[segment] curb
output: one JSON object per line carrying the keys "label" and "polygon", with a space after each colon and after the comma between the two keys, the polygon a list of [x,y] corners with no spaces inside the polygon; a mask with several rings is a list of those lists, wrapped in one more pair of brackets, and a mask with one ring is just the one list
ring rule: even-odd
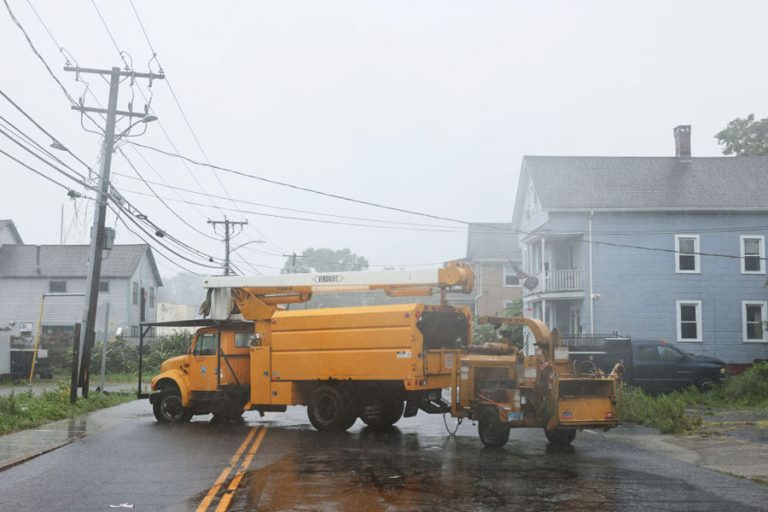
{"label": "curb", "polygon": [[79,436],[63,442],[57,445],[22,455],[13,459],[9,459],[4,461],[0,461],[0,473],[6,470],[21,464],[37,457],[54,451],[84,437],[85,436]]}

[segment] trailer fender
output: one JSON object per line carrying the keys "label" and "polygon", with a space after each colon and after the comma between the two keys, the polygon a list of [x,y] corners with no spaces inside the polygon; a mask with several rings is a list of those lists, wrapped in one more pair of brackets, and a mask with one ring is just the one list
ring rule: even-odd
{"label": "trailer fender", "polygon": [[151,381],[151,387],[153,391],[156,391],[164,388],[169,385],[175,385],[179,390],[181,397],[183,407],[189,407],[191,399],[191,392],[189,383],[186,374],[185,374],[178,370],[170,370],[172,371],[165,372],[155,377]]}

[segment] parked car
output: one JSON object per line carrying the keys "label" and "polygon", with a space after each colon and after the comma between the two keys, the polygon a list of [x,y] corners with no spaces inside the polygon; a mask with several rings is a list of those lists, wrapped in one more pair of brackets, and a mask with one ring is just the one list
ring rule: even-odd
{"label": "parked car", "polygon": [[672,344],[662,340],[634,340],[616,337],[597,340],[592,344],[583,343],[571,349],[571,356],[579,367],[587,368],[591,365],[595,365],[605,371],[609,371],[617,363],[622,363],[625,368],[624,381],[631,385],[637,386],[649,392],[665,392],[684,389],[692,385],[704,390],[721,381],[727,374],[726,362],[713,357],[695,355],[684,351]]}

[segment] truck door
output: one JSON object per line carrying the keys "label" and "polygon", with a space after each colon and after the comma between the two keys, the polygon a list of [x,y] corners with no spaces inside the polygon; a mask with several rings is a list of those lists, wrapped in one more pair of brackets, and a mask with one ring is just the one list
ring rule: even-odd
{"label": "truck door", "polygon": [[191,385],[193,390],[216,390],[217,350],[219,340],[217,332],[199,332],[196,338],[192,353],[189,371]]}
{"label": "truck door", "polygon": [[660,374],[659,376],[657,344],[641,344],[633,346],[632,383],[648,391],[654,391],[658,390]]}
{"label": "truck door", "polygon": [[661,376],[663,382],[664,390],[672,390],[684,388],[693,383],[694,379],[694,369],[689,366],[686,362],[688,358],[685,354],[670,346],[658,345],[659,361],[659,365]]}

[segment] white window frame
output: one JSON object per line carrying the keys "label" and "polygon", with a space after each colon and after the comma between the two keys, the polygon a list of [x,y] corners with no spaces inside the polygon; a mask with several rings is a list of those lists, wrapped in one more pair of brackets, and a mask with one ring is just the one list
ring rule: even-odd
{"label": "white window frame", "polygon": [[[510,288],[522,286],[518,277],[518,284],[514,285],[510,285],[506,284],[507,275],[512,274],[517,278],[517,273],[514,269],[512,265],[508,264],[504,264],[502,267],[502,286]],[[509,268],[510,272],[506,272]]]}
{"label": "white window frame", "polygon": [[[690,342],[695,343],[699,343],[703,342],[702,323],[702,300],[676,300],[676,316],[677,322],[676,326],[677,330],[677,341],[685,343]],[[684,339],[682,337],[681,312],[681,305],[694,305],[696,308],[696,316],[697,338],[695,339],[688,338]]]}
{"label": "white window frame", "polygon": [[763,325],[763,339],[748,339],[747,334],[747,305],[759,305],[761,308],[761,315],[763,323],[767,320],[766,316],[768,308],[768,302],[764,301],[742,301],[742,323],[743,343],[768,343],[768,333]]}
{"label": "white window frame", "polygon": [[[762,235],[740,235],[740,248],[741,274],[766,274],[765,261],[765,237]],[[745,267],[746,260],[745,247],[745,241],[749,239],[755,239],[759,240],[759,246],[760,268],[758,271],[747,271]]]}
{"label": "white window frame", "polygon": [[[675,234],[675,269],[676,273],[691,274],[701,274],[700,257],[700,237],[696,234]],[[680,270],[680,239],[694,239],[694,258],[695,270]]]}

